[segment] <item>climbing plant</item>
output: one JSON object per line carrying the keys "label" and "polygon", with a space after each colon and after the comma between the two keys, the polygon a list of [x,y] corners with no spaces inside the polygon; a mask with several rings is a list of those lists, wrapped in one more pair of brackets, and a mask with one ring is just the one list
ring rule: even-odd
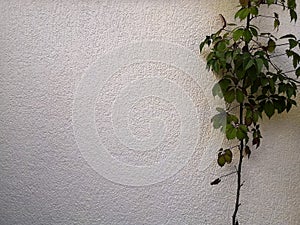
{"label": "climbing plant", "polygon": [[[238,164],[235,172],[229,174],[237,174],[237,184],[235,205],[232,217],[232,225],[239,225],[237,216],[240,205],[240,194],[242,186],[242,164],[245,157],[249,158],[253,150],[260,146],[262,138],[260,127],[260,121],[264,116],[270,118],[277,113],[289,112],[292,107],[297,105],[295,99],[300,82],[296,79],[300,76],[300,57],[299,53],[300,45],[300,40],[293,34],[288,33],[278,38],[278,31],[281,23],[279,14],[271,9],[278,8],[289,14],[290,22],[294,24],[297,20],[296,0],[240,0],[234,17],[238,24],[228,23],[222,15],[223,27],[218,31],[207,36],[200,45],[200,52],[209,51],[206,58],[207,67],[215,73],[219,79],[212,89],[212,95],[225,100],[226,108],[217,108],[217,113],[211,120],[214,128],[222,131],[228,140],[236,140],[240,143],[234,147],[223,147],[217,151],[217,164],[222,167],[232,162],[233,157],[238,157]],[[291,68],[287,71],[275,62],[277,57],[287,57]],[[258,18],[263,18],[272,22],[274,28],[271,32],[259,25]],[[220,183],[223,177],[219,177],[210,184],[214,185]],[[262,7],[266,8],[269,13],[265,16],[262,12]],[[239,149],[235,154],[233,148]]]}

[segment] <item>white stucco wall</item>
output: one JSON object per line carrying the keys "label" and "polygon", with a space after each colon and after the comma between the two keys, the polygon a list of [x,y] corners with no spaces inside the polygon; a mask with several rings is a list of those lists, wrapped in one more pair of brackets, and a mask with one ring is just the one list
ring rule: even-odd
{"label": "white stucco wall", "polygon": [[[216,187],[210,186],[210,182],[218,176],[233,170],[234,165],[221,169],[215,163],[216,152],[223,138],[211,128],[210,120],[215,104],[223,104],[213,99],[210,92],[214,79],[213,75],[205,70],[205,65],[198,51],[198,45],[205,36],[220,25],[218,13],[231,19],[236,0],[192,0],[154,1],[118,0],[94,1],[90,0],[58,1],[1,0],[0,5],[0,150],[0,225],[21,224],[79,224],[140,225],[148,224],[183,225],[187,224],[219,225],[230,224],[235,194],[235,177],[229,177]],[[288,115],[277,116],[273,121],[265,120],[262,129],[264,137],[262,147],[254,151],[250,159],[245,161],[240,215],[240,224],[246,225],[300,225],[300,175],[299,154],[300,138],[300,112],[298,107]],[[299,32],[299,26],[282,26],[288,31]]]}

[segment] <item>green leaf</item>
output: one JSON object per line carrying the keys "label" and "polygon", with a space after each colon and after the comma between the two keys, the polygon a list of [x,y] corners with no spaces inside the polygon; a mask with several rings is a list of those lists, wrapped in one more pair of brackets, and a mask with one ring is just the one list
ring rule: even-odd
{"label": "green leaf", "polygon": [[290,57],[294,55],[294,52],[290,50],[286,50],[286,54],[289,58]]}
{"label": "green leaf", "polygon": [[226,91],[224,94],[224,98],[227,103],[232,103],[234,101],[235,97],[235,91],[233,89]]}
{"label": "green leaf", "polygon": [[297,102],[294,100],[290,99],[286,100],[291,103],[293,105],[297,106]]}
{"label": "green leaf", "polygon": [[300,61],[300,56],[296,53],[294,51],[293,58],[293,65],[295,69],[298,65]]}
{"label": "green leaf", "polygon": [[263,94],[267,94],[268,92],[272,92],[271,91],[270,85],[266,85],[266,86],[262,88],[262,92]]}
{"label": "green leaf", "polygon": [[296,1],[294,0],[287,0],[287,4],[288,8],[295,9],[296,7]]}
{"label": "green leaf", "polygon": [[267,116],[270,118],[274,115],[275,109],[274,105],[271,101],[267,101],[263,106],[263,108]]}
{"label": "green leaf", "polygon": [[214,115],[211,120],[212,124],[213,122],[213,126],[215,129],[219,129],[218,128],[226,126],[226,113],[220,113],[215,115]]}
{"label": "green leaf", "polygon": [[203,42],[201,42],[199,47],[200,49],[200,53],[201,53],[206,43],[204,40]]}
{"label": "green leaf", "polygon": [[236,74],[237,78],[241,80],[242,80],[242,79],[245,75],[245,70],[243,69],[237,69]]}
{"label": "green leaf", "polygon": [[286,92],[286,84],[282,82],[278,84],[278,92],[279,94],[285,92]]}
{"label": "green leaf", "polygon": [[252,59],[250,59],[247,64],[245,68],[245,70],[248,70],[253,64],[254,66],[254,60]]}
{"label": "green leaf", "polygon": [[279,38],[282,39],[291,38],[295,40],[297,39],[295,35],[291,34],[286,34],[288,35],[285,35]]}
{"label": "green leaf", "polygon": [[228,164],[232,162],[232,156],[227,155],[226,153],[224,156],[226,163],[228,163]]}
{"label": "green leaf", "polygon": [[232,153],[230,149],[226,149],[223,155],[224,155],[225,160],[228,164],[232,162]]}
{"label": "green leaf", "polygon": [[275,93],[275,83],[273,79],[269,79],[269,87],[270,87],[269,91],[273,94]]}
{"label": "green leaf", "polygon": [[280,114],[281,113],[286,109],[285,99],[284,97],[276,100],[273,100],[274,106],[276,110],[277,108],[277,112]]}
{"label": "green leaf", "polygon": [[253,36],[257,37],[258,35],[258,30],[252,27],[250,27],[250,30]]}
{"label": "green leaf", "polygon": [[274,22],[274,29],[276,29],[277,28],[278,30],[280,23],[281,22],[277,19],[275,19]]}
{"label": "green leaf", "polygon": [[245,147],[245,153],[248,157],[249,158],[251,154],[251,151],[248,145]]}
{"label": "green leaf", "polygon": [[297,77],[299,77],[300,75],[300,68],[299,66],[296,70],[296,72],[295,72]]}
{"label": "green leaf", "polygon": [[292,9],[290,9],[290,13],[291,23],[294,19],[296,23],[297,19],[297,13]]}
{"label": "green leaf", "polygon": [[267,48],[268,52],[272,53],[272,51],[273,53],[276,47],[276,44],[274,40],[270,39],[269,39]]}
{"label": "green leaf", "polygon": [[259,137],[254,137],[256,138],[253,138],[252,143],[254,146],[255,144],[257,149],[260,145],[260,138]]}
{"label": "green leaf", "polygon": [[219,155],[218,158],[217,162],[220,167],[223,167],[225,165],[226,161],[224,155]]}
{"label": "green leaf", "polygon": [[261,80],[261,85],[263,86],[267,86],[269,83],[269,79],[265,77],[262,77]]}
{"label": "green leaf", "polygon": [[295,87],[294,89],[291,85],[287,85],[287,89],[286,92],[288,98],[291,98],[293,95],[296,96],[296,92]]}
{"label": "green leaf", "polygon": [[233,123],[237,124],[238,123],[238,119],[235,115],[231,114],[228,113],[227,116],[227,123],[235,122]]}
{"label": "green leaf", "polygon": [[259,95],[257,98],[258,101],[263,100],[264,100],[268,97],[265,95]]}
{"label": "green leaf", "polygon": [[259,15],[258,14],[258,8],[254,6],[251,6],[249,9],[250,14],[254,15],[255,16]]}
{"label": "green leaf", "polygon": [[226,138],[229,140],[236,138],[236,129],[233,125],[229,124],[226,126]]}
{"label": "green leaf", "polygon": [[216,185],[220,183],[222,181],[220,180],[222,179],[218,178],[216,179],[209,184],[214,185]]}
{"label": "green leaf", "polygon": [[236,41],[238,40],[243,36],[244,30],[240,28],[241,29],[238,29],[233,32],[233,36],[232,36],[235,42]]}
{"label": "green leaf", "polygon": [[240,140],[242,140],[246,138],[247,136],[247,127],[244,125],[240,125],[237,129],[236,133],[236,137]]}
{"label": "green leaf", "polygon": [[292,107],[292,103],[288,100],[290,100],[289,98],[287,101],[286,107],[286,111],[289,112]]}
{"label": "green leaf", "polygon": [[253,113],[253,122],[256,123],[258,122],[259,116],[259,112],[255,111]]}
{"label": "green leaf", "polygon": [[221,113],[226,113],[226,112],[223,108],[217,107],[216,110]]}
{"label": "green leaf", "polygon": [[264,60],[260,58],[256,58],[258,59],[255,59],[257,70],[258,74],[259,73],[261,72],[264,65]]}
{"label": "green leaf", "polygon": [[241,19],[239,20],[244,20],[250,13],[250,12],[249,8],[242,8],[235,14],[235,18],[237,18],[237,17]]}
{"label": "green leaf", "polygon": [[226,149],[225,151],[225,155],[227,155],[232,158],[233,155],[231,150],[230,149]]}
{"label": "green leaf", "polygon": [[213,86],[212,93],[214,97],[217,95],[222,98],[221,96],[223,96],[223,95],[220,85],[217,83]]}
{"label": "green leaf", "polygon": [[245,29],[243,35],[246,42],[249,43],[252,39],[252,33],[247,29]]}
{"label": "green leaf", "polygon": [[242,103],[243,103],[244,99],[244,95],[242,91],[239,89],[237,89],[236,92],[236,98],[237,102]]}
{"label": "green leaf", "polygon": [[270,5],[275,3],[275,0],[267,0],[267,4]]}
{"label": "green leaf", "polygon": [[255,79],[251,87],[251,94],[253,94],[257,92],[261,84],[260,79],[256,79],[256,81]]}
{"label": "green leaf", "polygon": [[219,73],[220,69],[220,62],[217,60],[213,60],[212,63],[212,70],[217,73]]}
{"label": "green leaf", "polygon": [[264,58],[262,58],[262,59],[264,63],[264,66],[267,67],[265,68],[269,70],[269,63],[268,59]]}
{"label": "green leaf", "polygon": [[226,47],[226,45],[225,41],[221,41],[219,42],[218,42],[216,46],[217,50],[222,52],[225,51]]}
{"label": "green leaf", "polygon": [[248,131],[248,130],[247,126],[243,125],[240,125],[239,128],[241,130],[245,133],[249,132]]}
{"label": "green leaf", "polygon": [[289,39],[288,42],[289,40],[289,45],[290,49],[292,49],[298,45],[298,41],[297,41],[293,39]]}
{"label": "green leaf", "polygon": [[253,113],[251,110],[252,109],[247,109],[246,113],[245,118],[244,120],[246,125],[249,126],[252,124],[253,120],[252,121]]}
{"label": "green leaf", "polygon": [[244,8],[240,8],[235,14],[234,18],[236,19],[237,18],[240,16],[241,12],[243,9]]}
{"label": "green leaf", "polygon": [[222,78],[224,79],[221,79],[218,83],[221,88],[221,90],[225,92],[228,88],[231,83],[232,82],[228,79],[226,78]]}

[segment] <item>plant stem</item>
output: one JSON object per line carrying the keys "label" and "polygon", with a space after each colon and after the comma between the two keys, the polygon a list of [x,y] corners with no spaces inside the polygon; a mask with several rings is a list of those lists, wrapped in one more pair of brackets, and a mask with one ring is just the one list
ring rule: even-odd
{"label": "plant stem", "polygon": [[237,171],[233,171],[233,172],[220,176],[220,178],[223,178],[231,175],[235,173],[237,173]]}
{"label": "plant stem", "polygon": [[[242,168],[243,156],[243,152],[244,144],[243,140],[240,141],[239,152],[239,162],[237,172],[237,189],[235,207],[234,212],[232,218],[232,225],[236,225],[236,221],[237,214],[240,204],[240,191],[242,186],[241,179]],[[240,124],[244,123],[243,122],[243,104],[240,104]]]}
{"label": "plant stem", "polygon": [[[284,7],[282,8],[292,9],[283,3],[278,3],[277,0],[274,4],[273,2],[272,5]],[[261,3],[264,4],[268,4],[266,3]]]}
{"label": "plant stem", "polygon": [[[240,139],[239,154],[239,160],[237,172],[237,187],[236,198],[235,207],[232,218],[232,225],[236,225],[238,224],[237,220],[237,216],[238,210],[241,204],[240,203],[240,193],[242,185],[243,185],[241,181],[242,175],[242,169],[243,155],[244,143],[243,138],[241,141]],[[243,103],[240,103],[239,108],[239,122],[241,126],[243,123],[243,113],[244,107]],[[247,17],[246,25],[246,29],[249,29],[251,19],[249,14]],[[245,46],[247,50],[248,51],[249,51],[248,44],[249,43],[245,42]],[[252,7],[251,6],[251,1],[249,1],[248,4],[248,8]],[[244,86],[245,79],[243,82],[243,88]]]}
{"label": "plant stem", "polygon": [[273,16],[268,16],[262,15],[258,15],[257,17],[270,18],[275,19],[275,17]]}

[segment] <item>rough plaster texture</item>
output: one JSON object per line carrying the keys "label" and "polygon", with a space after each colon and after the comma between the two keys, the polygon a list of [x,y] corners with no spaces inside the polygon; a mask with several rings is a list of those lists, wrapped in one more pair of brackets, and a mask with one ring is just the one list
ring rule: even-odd
{"label": "rough plaster texture", "polygon": [[[0,86],[1,122],[0,141],[0,224],[101,224],[124,225],[156,224],[175,225],[196,224],[219,225],[230,224],[235,188],[232,184],[236,178],[229,177],[220,185],[212,188],[209,184],[216,176],[234,170],[233,166],[220,170],[214,161],[215,150],[222,140],[221,136],[211,137],[210,115],[214,101],[209,94],[214,76],[204,70],[204,65],[198,53],[198,45],[205,35],[220,25],[217,14],[221,13],[230,19],[235,1],[188,0],[180,1],[109,1],[30,1],[2,0],[0,4]],[[245,162],[243,191],[240,224],[251,225],[300,225],[300,178],[299,174],[300,118],[299,109],[295,109],[288,115],[278,116],[270,122],[266,119],[263,125],[263,147],[254,152],[250,160]],[[299,27],[282,26],[289,31],[299,32]],[[155,48],[149,49],[146,41],[153,43]],[[259,21],[268,27],[268,21]]]}

